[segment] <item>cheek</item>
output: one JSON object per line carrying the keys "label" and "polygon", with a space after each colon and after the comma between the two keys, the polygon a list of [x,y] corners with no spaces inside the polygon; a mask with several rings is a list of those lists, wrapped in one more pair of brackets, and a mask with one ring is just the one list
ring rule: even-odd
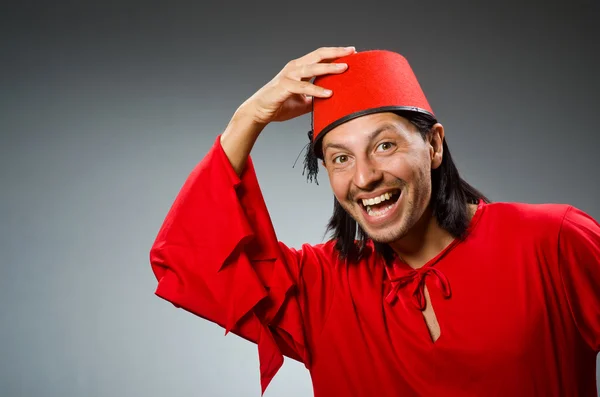
{"label": "cheek", "polygon": [[414,180],[415,189],[417,190],[416,194],[426,201],[429,200],[431,192],[431,164],[428,159],[427,160],[421,161],[417,169],[415,169]]}
{"label": "cheek", "polygon": [[408,183],[410,183],[416,179],[418,179],[421,173],[421,170],[424,166],[420,160],[420,158],[416,156],[408,156],[404,154],[393,158],[391,158],[386,161],[382,162],[382,168],[387,173]]}
{"label": "cheek", "polygon": [[335,172],[328,172],[329,178],[331,188],[333,193],[338,200],[338,201],[342,202],[345,200],[349,190],[348,180],[347,176],[343,173]]}

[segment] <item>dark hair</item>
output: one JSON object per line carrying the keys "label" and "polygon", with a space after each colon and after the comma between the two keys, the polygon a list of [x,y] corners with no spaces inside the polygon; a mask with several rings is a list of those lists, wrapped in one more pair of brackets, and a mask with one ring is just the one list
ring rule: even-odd
{"label": "dark hair", "polygon": [[[470,203],[477,204],[480,199],[489,204],[490,200],[460,177],[458,170],[452,158],[445,138],[443,144],[443,156],[441,166],[431,171],[432,192],[431,197],[431,202],[433,214],[440,226],[456,238],[464,238],[469,225],[469,217],[466,204]],[[362,228],[356,222],[334,198],[334,209],[333,214],[329,220],[325,233],[331,232],[331,237],[337,240],[335,246],[339,253],[341,258],[352,260],[358,260],[362,257],[365,245],[369,238]],[[426,113],[408,111],[395,113],[407,119],[416,126],[424,140],[438,120]],[[394,254],[390,245],[374,242],[375,251],[382,255],[386,260],[390,260]]]}

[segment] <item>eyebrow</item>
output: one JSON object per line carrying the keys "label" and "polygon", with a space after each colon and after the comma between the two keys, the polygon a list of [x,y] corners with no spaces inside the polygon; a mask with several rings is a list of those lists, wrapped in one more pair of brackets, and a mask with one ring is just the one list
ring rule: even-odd
{"label": "eyebrow", "polygon": [[[374,140],[378,135],[387,130],[394,129],[396,129],[396,126],[392,124],[388,123],[382,125],[369,134],[368,139],[370,141]],[[331,148],[335,148],[345,150],[349,150],[344,144],[340,143],[327,143],[323,149],[323,153],[326,153],[327,149]]]}

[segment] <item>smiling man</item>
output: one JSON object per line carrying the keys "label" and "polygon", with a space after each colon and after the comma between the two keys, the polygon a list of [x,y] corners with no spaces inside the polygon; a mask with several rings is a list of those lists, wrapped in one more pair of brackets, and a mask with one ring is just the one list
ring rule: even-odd
{"label": "smiling man", "polygon": [[[407,60],[398,53],[380,50],[357,52],[352,48],[321,48],[288,63],[278,75],[239,107],[227,127],[189,176],[168,213],[150,252],[150,263],[159,283],[155,294],[258,345],[263,393],[286,356],[302,361],[311,374],[315,396],[596,396],[595,362],[600,346],[600,225],[583,211],[568,205],[550,204],[492,203],[460,177],[450,155],[443,127],[437,120]],[[335,199],[334,212],[327,226],[333,237],[325,243],[292,248],[277,240],[253,167],[249,152],[267,124],[290,119],[311,111],[313,124],[305,164],[311,180],[316,178],[319,159],[326,170]]]}

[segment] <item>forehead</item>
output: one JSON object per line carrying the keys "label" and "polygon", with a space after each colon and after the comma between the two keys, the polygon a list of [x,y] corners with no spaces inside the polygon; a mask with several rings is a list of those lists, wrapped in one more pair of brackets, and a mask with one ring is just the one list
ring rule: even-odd
{"label": "forehead", "polygon": [[400,133],[408,133],[415,129],[414,125],[405,118],[393,113],[385,112],[361,116],[346,122],[334,128],[323,136],[323,144],[346,142],[357,139],[367,137],[379,129],[385,126],[391,130]]}

